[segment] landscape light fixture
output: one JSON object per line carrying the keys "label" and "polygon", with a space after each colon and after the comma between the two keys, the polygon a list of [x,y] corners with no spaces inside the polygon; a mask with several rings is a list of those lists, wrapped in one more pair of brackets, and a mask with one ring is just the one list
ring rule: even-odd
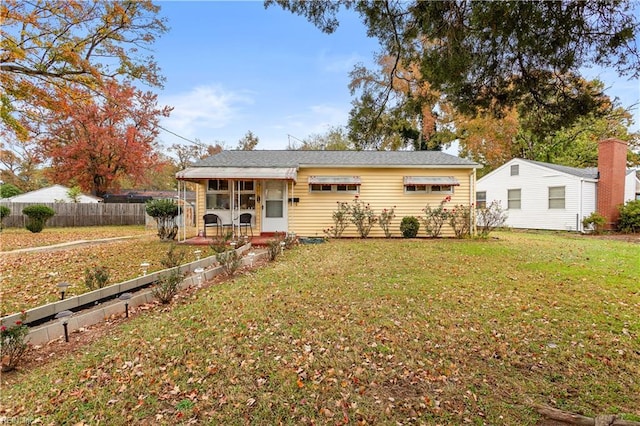
{"label": "landscape light fixture", "polygon": [[202,251],[200,250],[196,250],[192,253],[194,253],[196,257],[196,260],[200,261],[199,260],[201,259],[201,255]]}
{"label": "landscape light fixture", "polygon": [[142,274],[145,275],[147,274],[147,271],[150,265],[148,262],[144,262],[140,264],[141,270],[142,268]]}
{"label": "landscape light fixture", "polygon": [[197,286],[199,287],[202,285],[204,268],[203,268],[199,267],[201,268],[196,268],[194,271],[195,274],[197,274],[197,278],[198,282]]}
{"label": "landscape light fixture", "polygon": [[285,253],[284,252],[284,249],[286,244],[285,241],[281,241],[280,244],[281,254]]}
{"label": "landscape light fixture", "polygon": [[125,317],[128,318],[129,316],[129,311],[128,307],[129,305],[129,301],[132,297],[132,293],[126,292],[127,293],[123,293],[117,298],[120,300],[124,302],[125,308]]}
{"label": "landscape light fixture", "polygon": [[250,266],[251,267],[253,267],[253,264],[255,256],[255,252],[249,252],[248,255]]}
{"label": "landscape light fixture", "polygon": [[68,310],[65,310],[60,312],[55,315],[55,319],[59,320],[60,322],[63,326],[64,330],[65,342],[69,342],[68,331],[68,321],[70,317],[72,314],[72,312]]}
{"label": "landscape light fixture", "polygon": [[64,300],[66,291],[70,285],[68,282],[62,282],[57,285],[60,293],[60,300]]}

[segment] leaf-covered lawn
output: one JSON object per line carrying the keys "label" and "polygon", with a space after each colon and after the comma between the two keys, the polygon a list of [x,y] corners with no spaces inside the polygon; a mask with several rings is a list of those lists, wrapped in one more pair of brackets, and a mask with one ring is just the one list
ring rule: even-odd
{"label": "leaf-covered lawn", "polygon": [[[49,303],[59,299],[57,284],[65,280],[71,284],[67,292],[68,296],[77,295],[89,291],[84,282],[86,269],[98,266],[105,266],[110,274],[109,285],[140,276],[142,272],[140,265],[143,261],[149,263],[148,272],[163,269],[160,262],[165,256],[170,244],[160,242],[157,236],[143,234],[138,238],[128,239],[62,250],[34,252],[4,253],[0,257],[0,316],[3,316]],[[177,250],[185,252],[185,261],[195,261],[193,253],[195,248],[191,246],[178,246]],[[205,255],[210,248],[205,247],[201,249]]]}
{"label": "leaf-covered lawn", "polygon": [[20,249],[45,246],[81,240],[90,240],[129,236],[155,235],[156,231],[152,229],[147,229],[143,226],[105,226],[103,227],[79,227],[45,228],[42,232],[34,234],[23,228],[4,228],[0,234],[0,247],[1,251],[8,251]]}
{"label": "leaf-covered lawn", "polygon": [[225,424],[536,424],[538,418],[531,406],[541,404],[592,416],[605,413],[626,413],[627,418],[640,420],[640,283],[640,245],[542,235],[499,234],[500,240],[480,241],[428,240],[353,240],[298,247],[256,272],[200,291],[167,309],[149,311],[112,330],[111,334],[84,351],[19,375],[17,385],[3,385],[1,415],[39,420],[43,423],[168,424],[184,423]]}

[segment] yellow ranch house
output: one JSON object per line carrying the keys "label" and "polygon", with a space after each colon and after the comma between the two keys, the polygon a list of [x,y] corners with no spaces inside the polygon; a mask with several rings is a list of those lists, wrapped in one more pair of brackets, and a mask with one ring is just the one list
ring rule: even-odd
{"label": "yellow ranch house", "polygon": [[[196,185],[196,225],[200,234],[208,237],[230,232],[245,235],[266,235],[277,232],[292,233],[302,237],[325,237],[324,231],[333,225],[332,213],[337,210],[338,202],[352,202],[355,198],[370,205],[377,215],[385,209],[395,208],[395,218],[390,228],[394,236],[400,236],[400,221],[405,216],[422,216],[425,206],[437,207],[445,197],[451,197],[450,206],[474,204],[477,163],[438,151],[330,151],[270,150],[240,151],[228,150],[209,157],[177,173],[178,180],[192,182]],[[358,237],[357,229],[351,224],[342,234],[346,237]],[[384,237],[384,231],[378,226],[373,226],[369,237]],[[445,226],[443,236],[452,235],[452,230]]]}

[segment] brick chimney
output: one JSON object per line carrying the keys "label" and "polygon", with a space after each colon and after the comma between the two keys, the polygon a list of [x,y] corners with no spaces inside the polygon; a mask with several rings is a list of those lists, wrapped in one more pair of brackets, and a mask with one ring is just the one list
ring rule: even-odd
{"label": "brick chimney", "polygon": [[618,206],[624,203],[624,188],[626,171],[627,143],[617,139],[610,138],[600,141],[598,145],[598,168],[599,178],[597,186],[597,212],[607,219],[605,229],[611,230],[615,229],[619,216]]}

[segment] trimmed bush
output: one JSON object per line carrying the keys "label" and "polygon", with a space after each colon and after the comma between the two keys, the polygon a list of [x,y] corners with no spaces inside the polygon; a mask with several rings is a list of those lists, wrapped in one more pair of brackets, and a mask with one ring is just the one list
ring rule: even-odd
{"label": "trimmed bush", "polygon": [[12,184],[3,184],[1,185],[0,186],[0,198],[7,198],[15,196],[21,194],[22,192],[19,188]]}
{"label": "trimmed bush", "polygon": [[0,230],[4,229],[3,228],[3,223],[2,223],[5,217],[9,216],[11,214],[11,210],[6,206],[2,205],[1,207],[0,205]]}
{"label": "trimmed bush", "polygon": [[621,232],[630,233],[636,233],[640,232],[640,200],[632,200],[627,202],[627,203],[620,207],[620,217],[618,223],[618,227]]}
{"label": "trimmed bush", "polygon": [[31,205],[23,209],[22,213],[28,217],[28,220],[25,226],[27,229],[33,233],[37,233],[41,232],[44,228],[46,221],[55,215],[55,211],[47,206],[41,205]]}
{"label": "trimmed bush", "polygon": [[178,232],[178,227],[175,222],[175,218],[180,214],[180,208],[173,200],[161,199],[148,201],[146,204],[146,213],[155,219],[157,223],[158,235],[162,241],[169,241],[174,240]]}
{"label": "trimmed bush", "polygon": [[582,220],[582,224],[585,230],[590,229],[595,234],[600,234],[604,228],[607,221],[605,217],[600,214],[596,212],[592,212],[588,217],[586,217]]}
{"label": "trimmed bush", "polygon": [[400,226],[400,230],[404,238],[415,238],[418,234],[420,226],[419,220],[413,216],[407,216],[402,219]]}

